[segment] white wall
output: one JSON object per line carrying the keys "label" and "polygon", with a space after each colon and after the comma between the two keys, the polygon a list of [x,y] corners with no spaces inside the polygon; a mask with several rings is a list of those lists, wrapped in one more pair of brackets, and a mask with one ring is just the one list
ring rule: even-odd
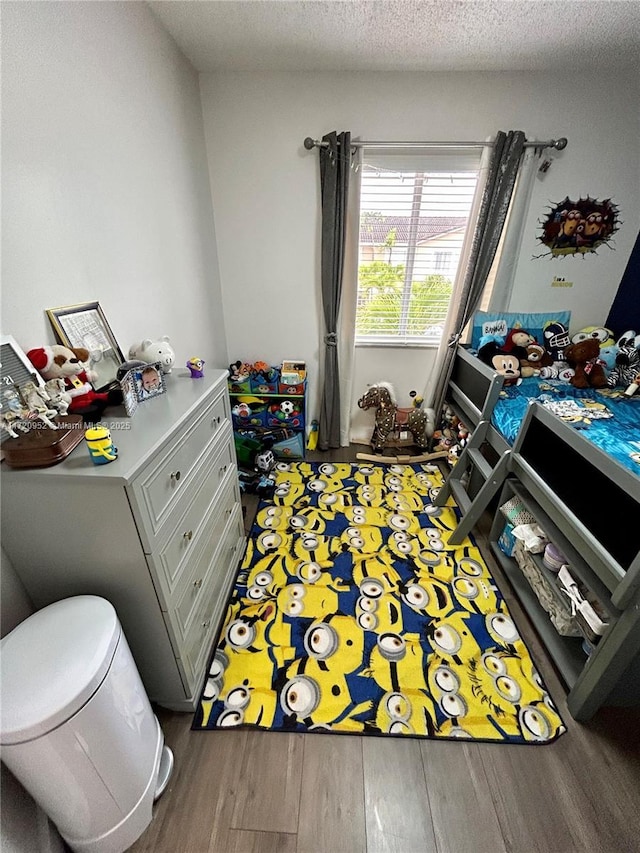
{"label": "white wall", "polygon": [[191,355],[201,355],[211,367],[227,365],[226,347],[198,80],[197,75],[145,3],[6,2],[2,4],[2,332],[13,335],[24,349],[55,342],[44,309],[98,299],[126,356],[129,346],[147,337],[170,335],[180,365]]}
{"label": "white wall", "polygon": [[0,546],[0,636],[4,637],[8,633],[34,611],[33,605],[23,585],[5,551]]}
{"label": "white wall", "polygon": [[[46,308],[99,300],[123,350],[146,337],[170,335],[180,362],[199,354],[212,366],[226,366],[227,356],[198,77],[144,3],[2,3],[2,332],[13,335],[24,349],[55,341],[44,312]],[[63,844],[43,813],[15,779],[2,768],[2,849],[12,853],[62,850]],[[2,581],[2,629],[4,633],[28,615],[32,608],[3,552],[0,573]]]}
{"label": "white wall", "polygon": [[[636,107],[639,91],[637,76],[607,75],[598,71],[586,83],[584,75],[505,73],[350,73],[346,74],[298,73],[231,73],[202,75],[201,82],[229,354],[230,358],[278,360],[289,355],[309,361],[311,382],[317,392],[319,339],[323,329],[319,304],[319,187],[317,151],[307,152],[302,145],[305,136],[318,138],[330,130],[350,130],[354,137],[371,140],[483,140],[499,129],[523,129],[530,139],[569,138],[567,150],[557,154],[544,180],[536,180],[511,307],[515,310],[571,307],[576,326],[604,322],[637,234],[640,215],[637,145],[640,121]],[[615,200],[624,223],[615,237],[615,252],[605,247],[585,258],[530,260],[539,251],[537,223],[549,203],[585,194]],[[401,399],[411,387],[423,387],[434,352],[421,350],[377,351],[358,349],[353,397],[361,396],[367,383],[385,378],[394,383]],[[555,274],[575,281],[573,289],[551,289],[550,283]]]}

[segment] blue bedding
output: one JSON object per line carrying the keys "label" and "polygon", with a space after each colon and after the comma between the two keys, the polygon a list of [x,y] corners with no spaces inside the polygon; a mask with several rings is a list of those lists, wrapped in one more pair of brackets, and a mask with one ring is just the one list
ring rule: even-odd
{"label": "blue bedding", "polygon": [[530,377],[522,380],[520,384],[507,386],[502,390],[492,416],[492,422],[509,443],[513,443],[525,414],[528,403],[533,400],[543,403],[556,414],[564,407],[563,419],[582,431],[582,435],[634,473],[640,476],[640,391],[633,397],[625,396],[621,389],[578,389],[566,382]]}

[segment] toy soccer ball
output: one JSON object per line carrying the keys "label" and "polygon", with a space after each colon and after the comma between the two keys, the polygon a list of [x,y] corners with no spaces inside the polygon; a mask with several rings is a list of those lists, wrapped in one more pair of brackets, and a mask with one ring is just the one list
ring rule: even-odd
{"label": "toy soccer ball", "polygon": [[288,417],[294,414],[295,410],[295,404],[290,400],[284,400],[280,405],[280,409],[283,414]]}

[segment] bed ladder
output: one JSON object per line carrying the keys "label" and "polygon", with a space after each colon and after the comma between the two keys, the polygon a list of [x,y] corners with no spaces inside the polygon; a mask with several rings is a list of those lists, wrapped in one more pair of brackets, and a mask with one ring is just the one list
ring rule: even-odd
{"label": "bed ladder", "polygon": [[[449,545],[459,545],[467,537],[503,484],[509,472],[511,449],[502,453],[496,465],[492,467],[490,463],[483,455],[480,449],[486,439],[488,431],[491,427],[490,420],[481,420],[473,431],[459,458],[440,490],[434,502],[436,506],[444,506],[451,496],[462,513],[462,518],[449,538]],[[483,482],[475,497],[470,496],[467,489],[475,470]]]}

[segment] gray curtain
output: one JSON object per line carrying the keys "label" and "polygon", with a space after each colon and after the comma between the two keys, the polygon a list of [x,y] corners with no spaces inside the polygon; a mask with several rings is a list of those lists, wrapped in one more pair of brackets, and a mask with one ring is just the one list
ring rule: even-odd
{"label": "gray curtain", "polygon": [[327,147],[320,147],[319,152],[322,215],[321,264],[321,284],[323,309],[325,325],[324,348],[324,373],[318,435],[318,447],[322,450],[340,447],[340,398],[339,369],[337,353],[337,320],[340,303],[344,258],[347,201],[350,170],[351,149],[349,132],[331,132],[323,137],[323,141],[328,143]]}
{"label": "gray curtain", "polygon": [[455,321],[442,369],[434,392],[433,405],[438,419],[451,373],[455,348],[462,332],[478,306],[492,265],[506,218],[524,147],[525,137],[523,131],[511,131],[507,134],[501,131],[496,135],[488,168],[488,173],[469,259]]}

